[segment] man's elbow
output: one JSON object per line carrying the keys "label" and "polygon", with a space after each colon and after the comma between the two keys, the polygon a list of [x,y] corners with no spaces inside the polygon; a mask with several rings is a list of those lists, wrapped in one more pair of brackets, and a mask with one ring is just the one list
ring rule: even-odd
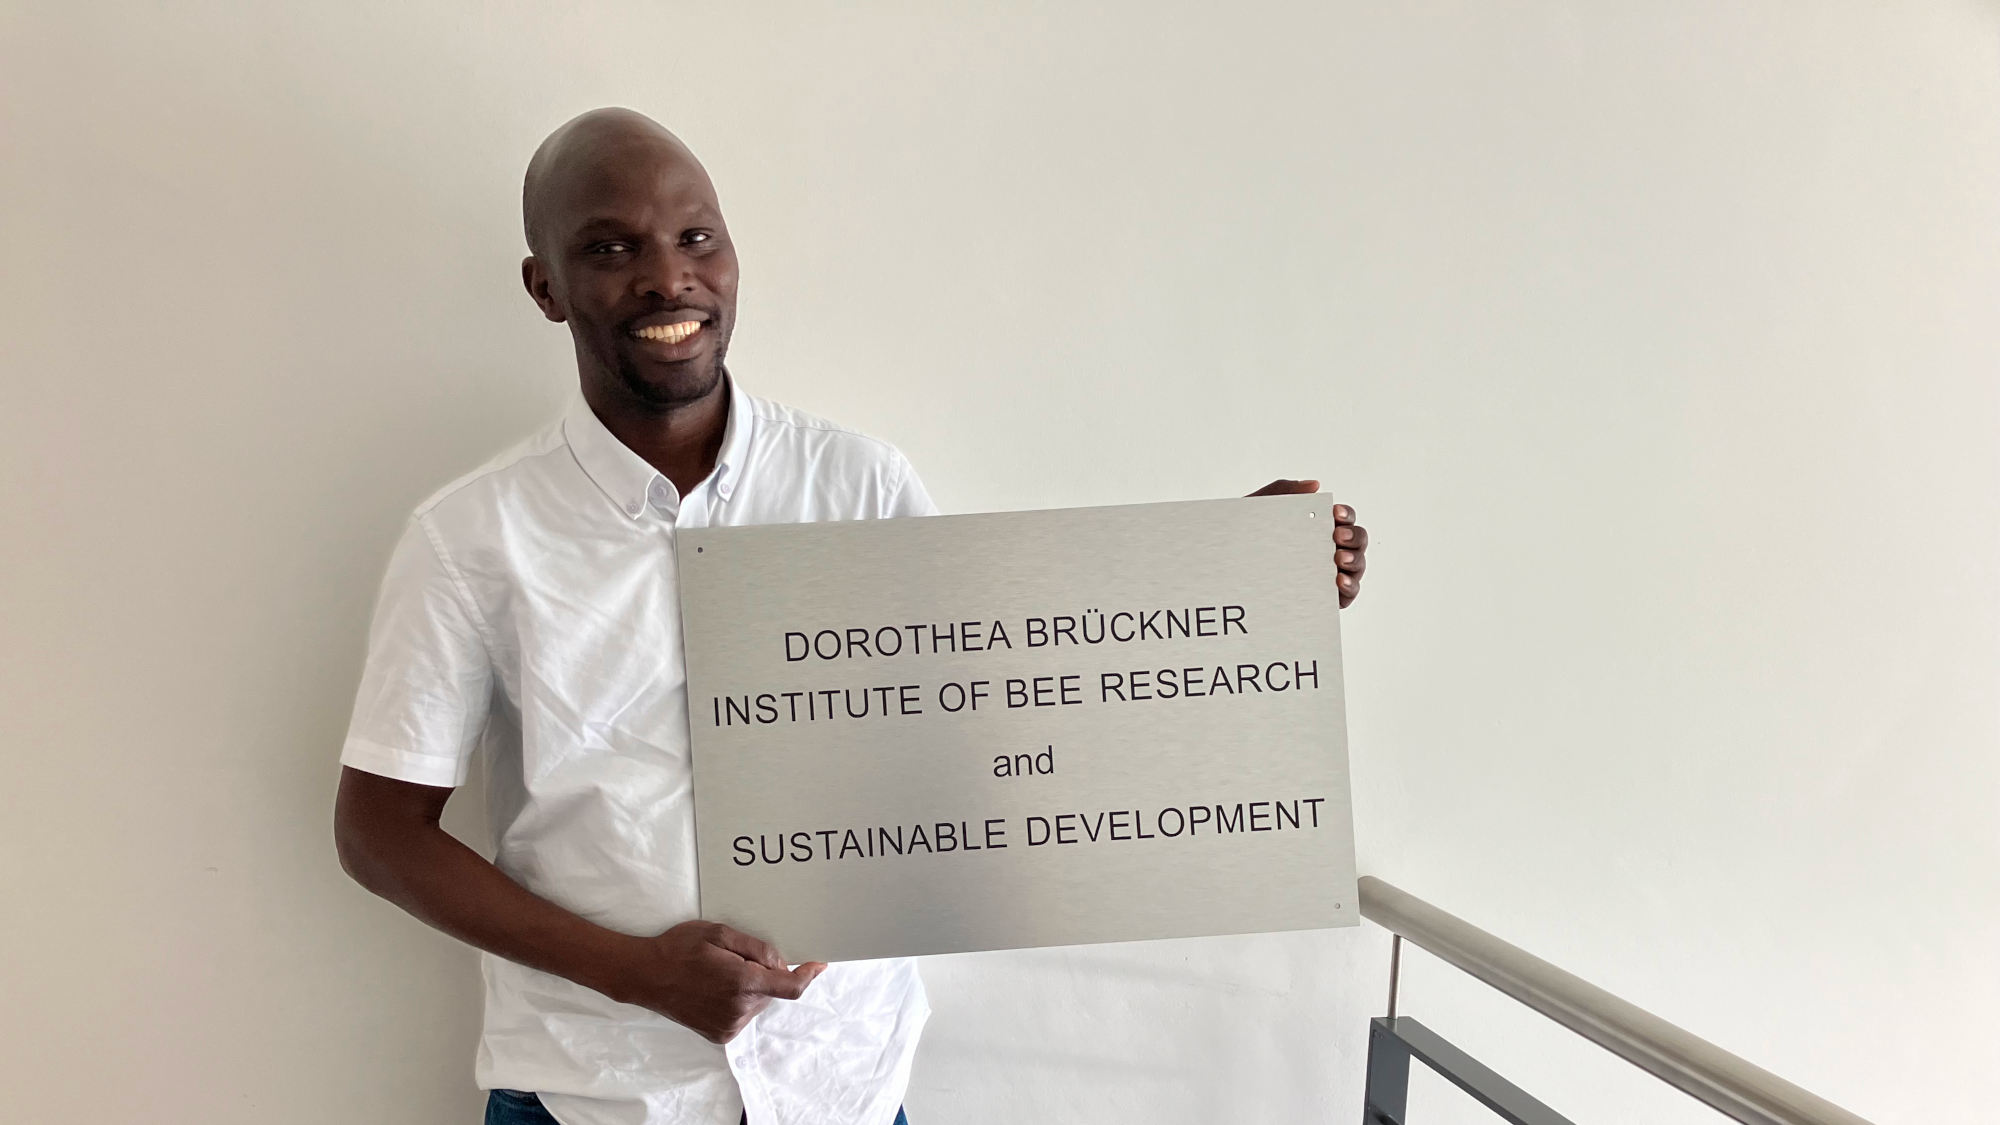
{"label": "man's elbow", "polygon": [[398,840],[400,833],[396,817],[388,814],[362,791],[366,787],[344,779],[334,810],[334,845],[342,870],[364,888],[378,895],[386,894],[393,877],[391,866],[394,857],[408,852],[408,840]]}
{"label": "man's elbow", "polygon": [[334,844],[341,868],[358,883],[375,894],[395,899],[412,866],[435,858],[435,845],[440,834],[439,819],[451,788],[425,786],[375,775],[344,767],[334,810]]}
{"label": "man's elbow", "polygon": [[368,829],[359,823],[359,819],[346,802],[337,802],[334,819],[334,846],[341,868],[348,876],[368,890],[379,893],[380,867],[377,857],[379,853]]}

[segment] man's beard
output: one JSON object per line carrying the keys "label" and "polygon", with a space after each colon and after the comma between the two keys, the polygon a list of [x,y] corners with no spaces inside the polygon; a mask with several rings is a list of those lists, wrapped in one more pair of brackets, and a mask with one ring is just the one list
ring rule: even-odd
{"label": "man's beard", "polygon": [[622,386],[637,404],[655,413],[666,413],[704,399],[714,391],[724,375],[725,342],[717,346],[711,354],[699,360],[689,361],[684,369],[677,371],[666,381],[650,381],[642,376],[639,362],[621,350],[615,358],[613,368]]}

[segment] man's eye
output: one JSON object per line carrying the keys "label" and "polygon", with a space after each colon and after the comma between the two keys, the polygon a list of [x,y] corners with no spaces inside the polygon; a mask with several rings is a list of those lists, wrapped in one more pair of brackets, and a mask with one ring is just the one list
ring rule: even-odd
{"label": "man's eye", "polygon": [[628,244],[621,242],[607,242],[591,246],[587,252],[591,254],[601,254],[626,251],[630,249]]}
{"label": "man's eye", "polygon": [[713,238],[710,233],[703,231],[692,231],[684,235],[682,241],[686,244],[700,243],[709,241]]}

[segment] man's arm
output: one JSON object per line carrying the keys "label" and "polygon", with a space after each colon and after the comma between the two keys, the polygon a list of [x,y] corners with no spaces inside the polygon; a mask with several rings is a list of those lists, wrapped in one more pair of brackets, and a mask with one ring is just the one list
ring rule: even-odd
{"label": "man's arm", "polygon": [[602,927],[528,891],[443,829],[438,821],[453,789],[405,782],[344,766],[336,803],[334,836],[342,867],[360,884],[445,933],[508,960],[569,979],[619,1001],[655,1010],[719,1044],[730,1040],[773,998],[797,999],[826,966],[812,962],[789,971],[777,951],[766,942],[713,922],[687,921],[655,937],[635,937]]}

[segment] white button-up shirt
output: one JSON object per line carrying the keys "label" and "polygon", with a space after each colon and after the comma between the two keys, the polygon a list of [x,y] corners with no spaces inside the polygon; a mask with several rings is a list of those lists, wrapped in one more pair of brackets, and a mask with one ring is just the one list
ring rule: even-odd
{"label": "white button-up shirt", "polygon": [[[742,392],[731,380],[727,429],[713,474],[685,496],[605,428],[580,398],[559,424],[440,491],[417,509],[393,555],[382,587],[343,764],[427,786],[462,785],[475,752],[488,755],[489,809],[498,867],[531,891],[615,931],[650,936],[697,915],[697,889],[686,690],[674,548],[678,528],[928,515],[936,510],[904,457],[890,445]],[[797,1001],[775,1001],[724,1048],[663,1017],[555,976],[484,955],[485,1011],[476,1075],[479,1086],[534,1090],[565,1125],[735,1124],[744,1108],[757,1125],[888,1125],[901,1101],[928,1006],[913,961],[836,963]]]}

